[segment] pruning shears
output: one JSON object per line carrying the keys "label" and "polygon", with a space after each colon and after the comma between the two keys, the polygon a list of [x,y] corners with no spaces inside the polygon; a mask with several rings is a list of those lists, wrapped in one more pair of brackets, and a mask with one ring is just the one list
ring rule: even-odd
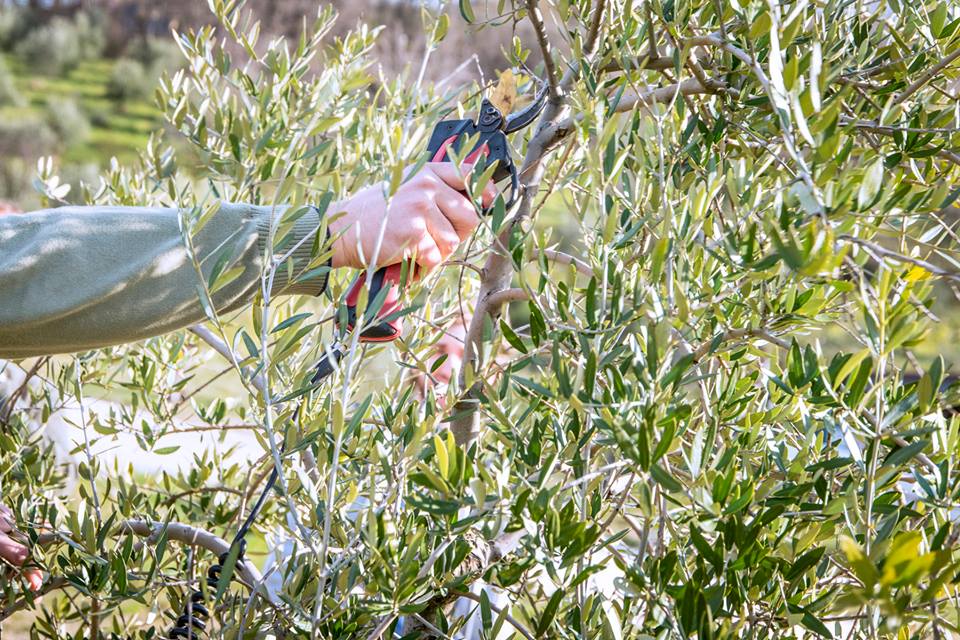
{"label": "pruning shears", "polygon": [[[448,162],[452,160],[451,152],[466,163],[486,167],[496,163],[492,179],[497,184],[509,181],[509,195],[505,208],[511,208],[521,195],[518,171],[513,159],[507,136],[528,126],[539,116],[546,102],[546,91],[541,89],[529,105],[513,114],[505,116],[491,100],[483,98],[477,119],[453,119],[440,121],[435,126],[428,143],[427,156],[431,162]],[[379,269],[370,280],[367,299],[374,302],[384,287],[389,287],[374,319],[364,323],[359,338],[361,342],[390,342],[401,335],[401,319],[394,317],[400,306],[403,271],[401,263]],[[357,320],[356,306],[366,281],[366,272],[362,272],[352,283],[345,298],[347,313],[347,330],[353,330]],[[473,147],[465,152],[462,144],[473,140]]]}

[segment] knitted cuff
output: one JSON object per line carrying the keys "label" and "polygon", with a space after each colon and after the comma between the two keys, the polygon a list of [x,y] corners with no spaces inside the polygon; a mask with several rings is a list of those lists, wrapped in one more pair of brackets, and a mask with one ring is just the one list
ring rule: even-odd
{"label": "knitted cuff", "polygon": [[[315,254],[316,234],[323,223],[317,207],[311,207],[312,213],[306,213],[295,221],[284,237],[275,248],[273,254],[277,260],[286,255],[286,262],[279,266],[272,290],[273,295],[303,295],[320,296],[326,290],[330,268],[332,267],[332,256],[320,267],[308,268],[315,255],[322,254],[329,249],[331,238],[329,229],[326,230],[326,240]],[[265,251],[270,234],[271,220],[268,214],[257,220],[258,248],[261,255],[265,255]]]}

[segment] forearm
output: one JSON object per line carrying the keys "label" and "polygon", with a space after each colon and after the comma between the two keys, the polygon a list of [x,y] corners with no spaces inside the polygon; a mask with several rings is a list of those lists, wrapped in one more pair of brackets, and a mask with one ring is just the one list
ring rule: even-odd
{"label": "forearm", "polygon": [[[0,218],[0,357],[13,358],[79,351],[140,340],[188,326],[205,319],[199,291],[224,254],[231,258],[222,271],[239,267],[239,275],[212,295],[213,306],[220,312],[234,311],[250,301],[260,286],[264,252],[272,217],[281,215],[274,208],[224,204],[192,240],[200,274],[182,238],[178,210],[128,207],[68,207]],[[320,220],[312,210],[299,219],[281,252],[291,251],[292,269],[279,268],[272,293],[318,294],[326,284],[326,275],[301,280],[311,261]]]}

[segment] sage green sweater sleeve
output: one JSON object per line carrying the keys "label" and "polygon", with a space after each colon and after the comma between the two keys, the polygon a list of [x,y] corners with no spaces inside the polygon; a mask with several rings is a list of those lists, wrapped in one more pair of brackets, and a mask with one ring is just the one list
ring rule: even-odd
{"label": "sage green sweater sleeve", "polygon": [[[75,352],[136,341],[186,327],[205,319],[198,287],[202,283],[180,232],[180,217],[177,209],[125,207],[65,207],[25,214],[0,216],[0,357],[13,359],[33,356]],[[281,215],[277,208],[246,205],[224,204],[192,239],[205,281],[219,262],[221,273],[230,269],[240,274],[213,294],[212,301],[218,312],[229,312],[245,306],[259,289],[261,269],[272,217]],[[317,211],[309,211],[296,221],[277,254],[290,253],[290,264],[278,268],[272,294],[320,294],[326,285],[326,274],[310,277],[308,272],[320,223]]]}

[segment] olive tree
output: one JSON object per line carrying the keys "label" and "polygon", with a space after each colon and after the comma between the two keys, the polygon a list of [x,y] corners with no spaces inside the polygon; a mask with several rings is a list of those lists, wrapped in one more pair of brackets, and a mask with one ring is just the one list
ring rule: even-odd
{"label": "olive tree", "polygon": [[[239,566],[209,591],[212,637],[454,637],[472,615],[478,637],[635,638],[944,638],[958,632],[957,573],[958,428],[948,362],[928,340],[950,310],[960,272],[957,252],[959,12],[951,3],[658,0],[460,1],[452,12],[423,9],[428,46],[402,77],[379,76],[369,57],[378,29],[361,25],[341,39],[325,38],[335,16],[323,10],[298,41],[262,42],[241,1],[212,0],[219,25],[177,35],[188,66],[162,82],[158,100],[189,149],[155,137],[138,168],[116,168],[85,198],[100,202],[178,206],[186,245],[223,200],[287,206],[274,228],[259,292],[248,309],[222,318],[208,301],[235,273],[231,264],[197,265],[197,294],[210,316],[202,327],[137,344],[31,365],[48,382],[29,391],[40,406],[102,388],[123,399],[126,410],[82,426],[89,440],[132,431],[146,450],[174,430],[250,428],[265,453],[245,466],[197,453],[191,472],[152,478],[109,474],[91,457],[79,466],[78,498],[57,498],[60,480],[12,411],[2,441],[4,491],[39,544],[35,556],[51,573],[44,590],[64,593],[34,604],[33,633],[41,637],[149,637],[153,626],[165,629],[244,517],[271,468],[281,477],[254,531],[286,532],[294,559],[279,565],[280,592],[268,592],[253,564]],[[475,113],[486,86],[434,86],[423,78],[436,44],[452,29],[516,30],[523,22],[537,37],[515,40],[502,65],[518,71],[520,100],[546,86],[547,104],[538,123],[513,138],[523,197],[509,210],[501,198],[456,259],[405,291],[405,335],[391,347],[362,345],[355,332],[341,335],[347,353],[333,377],[315,389],[311,371],[335,333],[348,276],[336,274],[321,300],[272,298],[290,225],[314,205],[334,216],[332,202],[362,185],[380,182],[389,196],[424,157],[426,138],[438,119]],[[462,315],[469,317],[460,377],[418,399],[416,381],[438,366],[431,351],[443,328]],[[6,616],[33,600],[9,584]],[[313,273],[327,269],[323,229],[318,229]],[[45,167],[47,193],[66,197]],[[225,392],[208,393],[218,376],[232,381]]]}

